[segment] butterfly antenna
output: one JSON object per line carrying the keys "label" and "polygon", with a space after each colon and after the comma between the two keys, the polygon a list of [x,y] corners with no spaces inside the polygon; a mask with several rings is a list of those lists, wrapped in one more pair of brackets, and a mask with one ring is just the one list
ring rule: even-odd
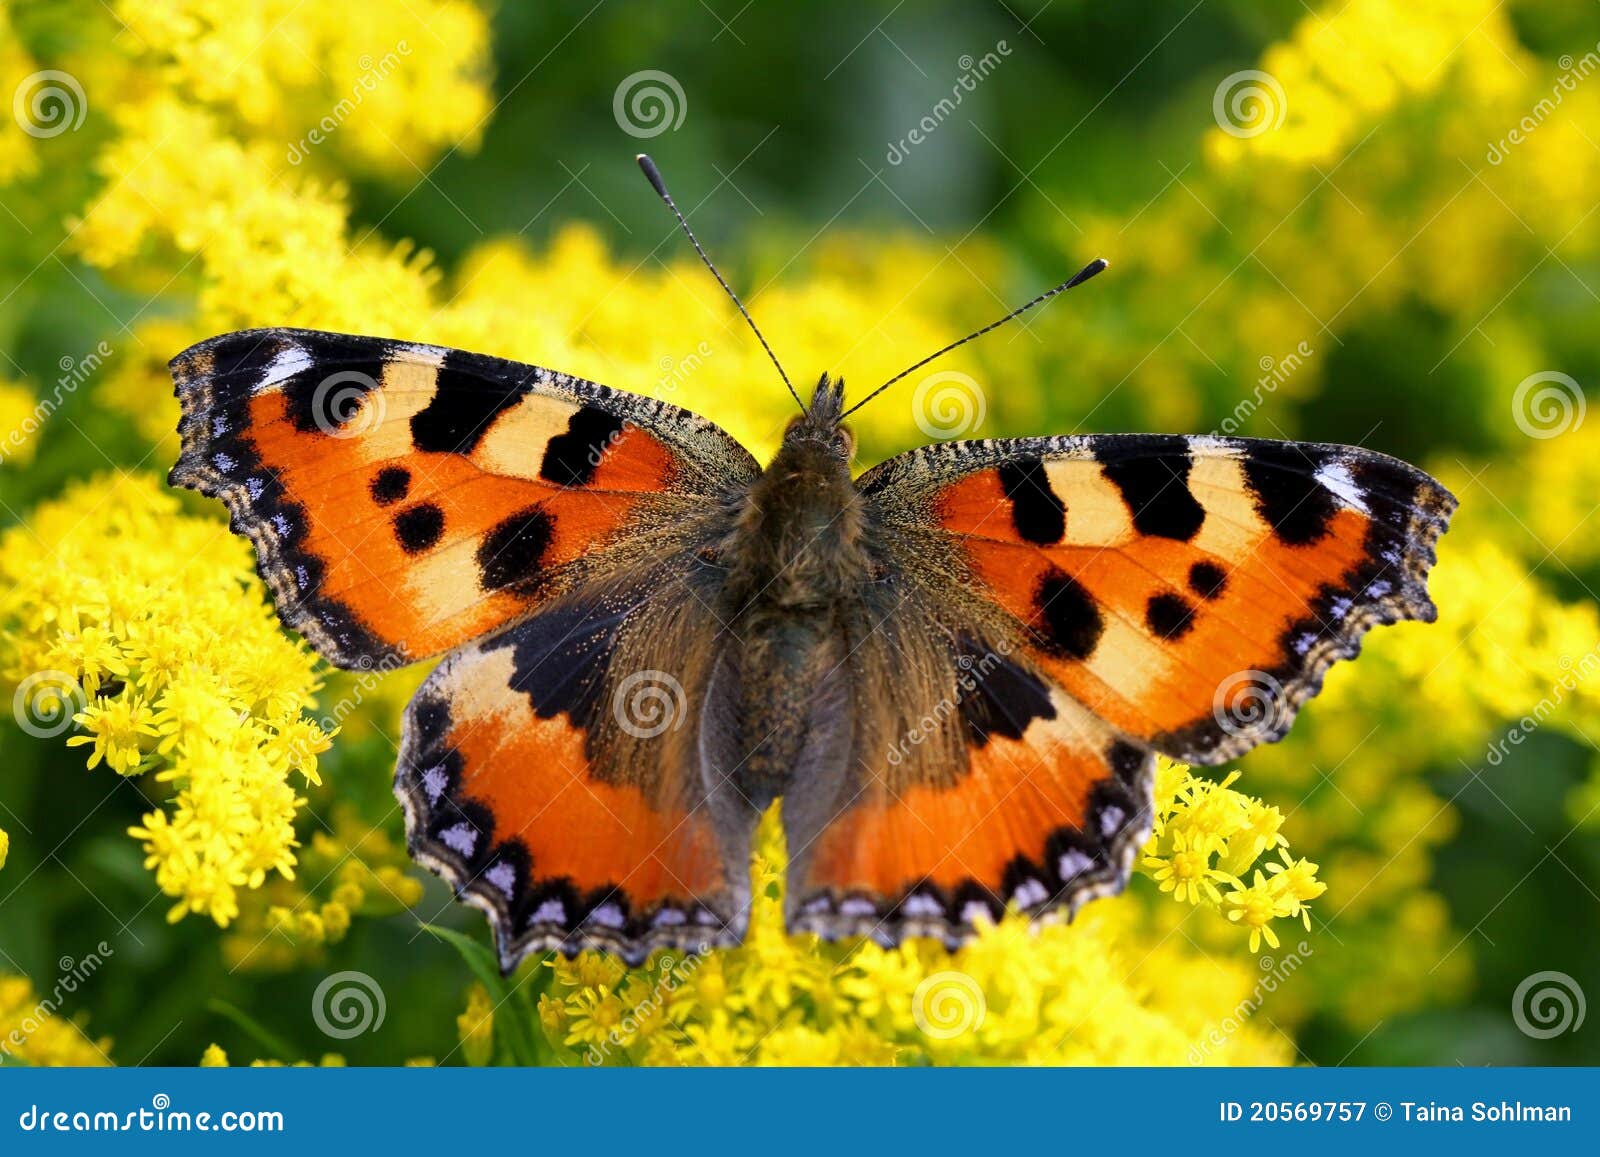
{"label": "butterfly antenna", "polygon": [[806,407],[787,376],[775,354],[738,296],[719,272],[701,245],[668,191],[661,173],[648,155],[640,153],[635,159],[654,189],[670,210],[700,258],[721,286],[750,327],[775,367],[784,383],[804,414]]}
{"label": "butterfly antenna", "polygon": [[977,330],[929,355],[897,374],[865,396],[841,415],[841,419],[860,408],[890,386],[931,362],[959,347],[999,327],[1057,295],[1081,284],[1108,268],[1108,261],[1097,257],[1071,278],[1013,310],[998,320]]}

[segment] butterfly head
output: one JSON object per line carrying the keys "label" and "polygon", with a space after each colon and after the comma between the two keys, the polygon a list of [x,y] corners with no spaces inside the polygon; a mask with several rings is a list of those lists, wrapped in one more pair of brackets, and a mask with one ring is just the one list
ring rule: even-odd
{"label": "butterfly head", "polygon": [[834,380],[824,373],[816,386],[810,405],[804,413],[790,420],[784,434],[784,447],[794,453],[803,453],[808,456],[818,456],[848,463],[854,451],[854,436],[841,422],[843,411],[843,379]]}

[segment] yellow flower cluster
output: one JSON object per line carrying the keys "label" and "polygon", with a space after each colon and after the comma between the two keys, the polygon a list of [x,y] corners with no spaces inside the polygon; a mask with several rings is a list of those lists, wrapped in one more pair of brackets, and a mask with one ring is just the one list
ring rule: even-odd
{"label": "yellow flower cluster", "polygon": [[36,404],[32,391],[24,384],[0,380],[0,467],[22,467],[32,461],[36,448],[32,435]]}
{"label": "yellow flower cluster", "polygon": [[277,878],[242,899],[239,916],[222,941],[223,956],[231,969],[278,970],[322,960],[326,946],[341,942],[355,917],[382,917],[409,909],[422,898],[422,882],[408,873],[411,863],[402,842],[365,822],[352,805],[338,804],[332,810],[331,831],[316,830],[299,853],[295,879]]}
{"label": "yellow flower cluster", "polygon": [[172,793],[167,808],[151,810],[131,833],[140,839],[162,891],[175,898],[171,920],[195,911],[225,925],[238,914],[238,890],[260,887],[270,873],[292,876],[296,841],[292,822],[302,802],[292,781],[317,783],[317,758],[331,738],[305,714],[319,683],[309,653],[283,635],[251,567],[248,545],[227,533],[217,520],[181,515],[176,497],[152,477],[107,476],[80,483],[34,510],[25,525],[0,534],[0,676],[18,689],[19,723],[39,735],[60,734],[77,725],[67,744],[85,747],[89,768],[103,763],[123,776],[149,774]]}
{"label": "yellow flower cluster", "polygon": [[[1141,866],[1177,901],[1219,908],[1232,921],[1250,930],[1250,951],[1257,952],[1262,938],[1275,949],[1280,943],[1270,923],[1277,918],[1300,918],[1310,930],[1308,903],[1327,889],[1316,877],[1317,865],[1288,855],[1280,810],[1230,788],[1240,776],[1236,771],[1220,782],[1194,777],[1186,767],[1161,759],[1155,795],[1157,802],[1152,842],[1146,847]],[[1262,855],[1276,851],[1281,859],[1256,867]],[[1244,880],[1255,867],[1254,880]]]}
{"label": "yellow flower cluster", "polygon": [[1310,12],[1285,41],[1271,47],[1263,56],[1260,71],[1268,77],[1240,77],[1233,89],[1224,89],[1223,120],[1233,132],[1219,125],[1205,141],[1208,156],[1225,164],[1249,154],[1302,165],[1326,164],[1334,161],[1357,140],[1366,126],[1404,101],[1427,96],[1443,86],[1453,68],[1470,73],[1479,85],[1498,94],[1518,90],[1526,74],[1506,51],[1509,27],[1494,0],[1353,0],[1324,14]]}
{"label": "yellow flower cluster", "polygon": [[40,1000],[27,978],[0,972],[0,1065],[17,1062],[33,1066],[98,1067],[110,1064],[109,1053],[112,1043],[109,1038],[92,1039],[86,1034],[83,1017],[67,1018]]}
{"label": "yellow flower cluster", "polygon": [[[1224,949],[1211,956],[1183,937],[1151,935],[1145,905],[1132,898],[1089,905],[1073,924],[1033,928],[1025,918],[1011,915],[953,954],[926,940],[887,949],[870,942],[832,945],[784,933],[782,917],[783,859],[781,831],[774,811],[763,822],[753,865],[751,926],[739,948],[687,954],[664,952],[634,970],[601,953],[550,962],[550,988],[538,997],[537,1016],[544,1041],[562,1060],[594,1064],[976,1064],[1013,1062],[1063,1064],[1281,1064],[1293,1059],[1290,1042],[1264,1024],[1249,1023],[1249,1013],[1286,978],[1267,957],[1259,970]],[[1313,865],[1287,857],[1276,809],[1164,761],[1158,783],[1160,821],[1141,868],[1181,901],[1209,905],[1249,929],[1253,952],[1260,937],[1278,945],[1269,923],[1276,917],[1305,917],[1305,903],[1322,891]],[[458,1024],[467,1060],[479,1064],[488,1054],[488,1024],[516,1013],[514,1002],[491,1011],[488,994],[473,990]],[[1230,871],[1205,874],[1196,885],[1174,885],[1172,848],[1202,848]],[[1313,950],[1302,942],[1290,971]],[[1254,883],[1239,880],[1260,862]]]}

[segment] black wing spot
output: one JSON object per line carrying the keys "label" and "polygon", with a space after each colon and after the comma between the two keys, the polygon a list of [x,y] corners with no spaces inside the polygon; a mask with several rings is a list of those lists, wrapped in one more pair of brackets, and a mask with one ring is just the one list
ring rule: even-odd
{"label": "black wing spot", "polygon": [[1054,719],[1057,713],[1050,699],[1049,688],[1042,680],[994,651],[983,650],[970,640],[961,639],[957,659],[958,706],[970,741],[980,749],[994,736],[1020,740],[1035,719]]}
{"label": "black wing spot", "polygon": [[442,536],[445,524],[444,512],[436,505],[431,503],[421,503],[403,510],[394,518],[393,527],[398,543],[407,554],[418,554],[436,545]]}
{"label": "black wing spot", "polygon": [[1201,561],[1191,565],[1188,576],[1188,586],[1191,591],[1202,598],[1210,601],[1221,597],[1227,587],[1227,575],[1220,566],[1208,561]]}
{"label": "black wing spot", "polygon": [[476,554],[482,588],[489,591],[510,589],[522,591],[536,589],[540,582],[543,557],[552,542],[555,521],[542,507],[535,505],[509,516],[489,531]]}
{"label": "black wing spot", "polygon": [[386,467],[374,476],[370,484],[370,492],[374,502],[380,506],[389,506],[406,498],[409,492],[411,476],[407,469],[399,467]]}
{"label": "black wing spot", "polygon": [[1027,542],[1043,545],[1059,543],[1064,538],[1066,523],[1066,507],[1050,485],[1043,460],[1038,456],[1000,465],[998,472],[1004,494],[1010,502],[1013,523],[1019,535]]}
{"label": "black wing spot", "polygon": [[1151,631],[1167,641],[1176,641],[1193,629],[1195,608],[1179,594],[1163,593],[1150,597],[1146,609],[1146,622]]}
{"label": "black wing spot", "polygon": [[1243,462],[1244,474],[1258,512],[1284,543],[1294,546],[1311,545],[1326,535],[1339,506],[1334,494],[1313,477],[1323,463],[1320,457],[1289,445],[1267,445],[1255,446]]}
{"label": "black wing spot", "polygon": [[1053,567],[1041,577],[1034,599],[1042,645],[1049,654],[1085,661],[1092,655],[1104,630],[1104,620],[1092,595],[1073,577]]}
{"label": "black wing spot", "polygon": [[532,387],[532,378],[520,383],[491,383],[480,373],[460,368],[456,352],[452,350],[439,368],[434,395],[425,407],[410,418],[413,441],[418,450],[470,454],[501,413],[516,406]]}
{"label": "black wing spot", "polygon": [[1192,463],[1185,439],[1177,436],[1141,438],[1136,444],[1105,443],[1096,452],[1105,476],[1118,487],[1136,530],[1147,535],[1187,541],[1196,535],[1205,521],[1205,511],[1189,490],[1188,479]]}
{"label": "black wing spot", "polygon": [[605,454],[624,429],[624,421],[596,407],[584,406],[572,414],[566,432],[551,438],[547,445],[540,469],[540,478],[563,486],[585,486],[592,480]]}

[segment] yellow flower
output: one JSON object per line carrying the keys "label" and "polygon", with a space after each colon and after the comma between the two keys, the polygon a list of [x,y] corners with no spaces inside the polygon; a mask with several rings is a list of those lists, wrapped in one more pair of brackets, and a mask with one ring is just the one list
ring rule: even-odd
{"label": "yellow flower", "polygon": [[465,1009],[456,1019],[457,1030],[461,1044],[463,1057],[468,1065],[480,1067],[489,1063],[493,1047],[494,1006],[488,991],[482,984],[475,983],[468,989]]}
{"label": "yellow flower", "polygon": [[13,1061],[35,1066],[105,1066],[110,1064],[110,1039],[93,1040],[84,1031],[84,1017],[69,1017],[61,1007],[62,994],[60,990],[40,996],[27,978],[0,972],[0,1062]]}

